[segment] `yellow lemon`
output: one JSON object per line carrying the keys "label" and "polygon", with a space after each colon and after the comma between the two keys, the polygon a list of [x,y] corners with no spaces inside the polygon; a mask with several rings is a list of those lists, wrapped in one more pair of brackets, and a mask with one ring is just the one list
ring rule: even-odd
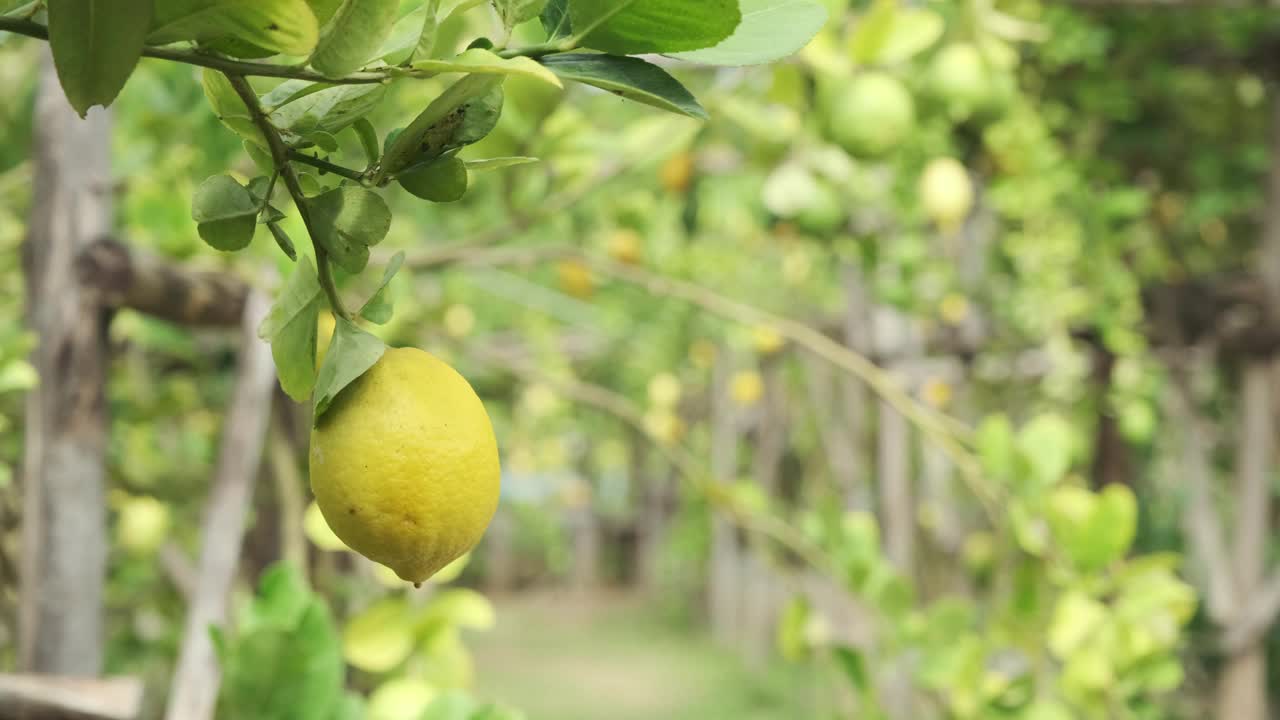
{"label": "yellow lemon", "polygon": [[471,385],[452,368],[430,354],[415,348],[390,349],[370,370],[341,394],[312,433],[310,455],[311,487],[329,528],[351,549],[392,568],[404,580],[418,584],[477,545],[497,507],[500,485],[500,470],[497,446],[490,419]]}
{"label": "yellow lemon", "polygon": [[557,267],[557,271],[561,288],[566,293],[578,299],[588,299],[594,294],[595,286],[595,280],[591,271],[585,264],[578,260],[567,260],[560,263]]}
{"label": "yellow lemon", "polygon": [[650,380],[647,386],[647,394],[650,405],[655,408],[664,409],[674,408],[678,404],[682,394],[682,387],[679,379],[670,373],[664,372],[656,375]]}
{"label": "yellow lemon", "polygon": [[695,161],[692,154],[687,152],[680,152],[670,157],[663,163],[660,173],[660,179],[662,187],[669,192],[675,194],[682,194],[688,191],[691,185],[695,170]]}
{"label": "yellow lemon", "polygon": [[643,240],[636,231],[628,229],[618,229],[610,238],[608,242],[608,253],[615,260],[624,264],[637,265],[641,263],[643,258]]}
{"label": "yellow lemon", "polygon": [[152,553],[164,542],[170,527],[170,516],[168,506],[153,497],[130,497],[120,505],[117,529],[117,540],[122,547],[131,553],[145,555]]}
{"label": "yellow lemon", "polygon": [[685,428],[683,420],[671,410],[663,409],[656,409],[647,413],[643,419],[644,428],[651,437],[664,444],[673,444],[679,441],[684,434]]}
{"label": "yellow lemon", "polygon": [[741,371],[734,374],[730,384],[730,395],[734,402],[741,407],[751,407],[760,401],[764,394],[764,381],[757,371]]}
{"label": "yellow lemon", "polygon": [[336,321],[332,313],[326,310],[320,313],[317,321],[318,327],[316,351],[316,365],[317,369],[322,365],[336,328]]}
{"label": "yellow lemon", "polygon": [[768,325],[760,325],[753,328],[751,332],[752,345],[757,352],[763,355],[770,355],[776,353],[782,349],[785,343],[785,339],[777,329]]}
{"label": "yellow lemon", "polygon": [[952,232],[961,227],[973,209],[975,201],[974,186],[966,168],[958,161],[949,157],[939,157],[929,163],[922,174],[919,183],[919,194],[925,214],[945,232]]}
{"label": "yellow lemon", "polygon": [[476,317],[473,310],[469,306],[461,304],[454,304],[447,309],[444,315],[444,324],[446,332],[453,338],[463,338],[470,334],[474,329],[476,322]]}

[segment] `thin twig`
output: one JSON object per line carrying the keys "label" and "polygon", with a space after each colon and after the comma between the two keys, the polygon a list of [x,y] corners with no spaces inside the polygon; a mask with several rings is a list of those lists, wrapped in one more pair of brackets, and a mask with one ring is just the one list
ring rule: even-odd
{"label": "thin twig", "polygon": [[254,123],[266,140],[273,162],[284,181],[312,241],[321,286],[328,298],[334,315],[350,319],[350,315],[343,305],[335,283],[327,252],[319,240],[319,234],[312,220],[307,199],[301,187],[297,173],[289,161],[289,149],[281,137],[279,131],[270,121],[262,107],[255,92],[243,76],[227,74],[226,77],[248,110]]}
{"label": "thin twig", "polygon": [[365,176],[361,172],[332,163],[317,157],[308,155],[300,151],[291,148],[287,150],[289,159],[356,182],[363,182]]}

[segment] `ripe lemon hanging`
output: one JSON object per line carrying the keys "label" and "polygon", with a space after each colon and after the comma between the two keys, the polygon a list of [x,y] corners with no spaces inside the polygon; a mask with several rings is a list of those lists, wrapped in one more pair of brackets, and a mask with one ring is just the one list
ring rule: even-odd
{"label": "ripe lemon hanging", "polygon": [[389,349],[373,367],[340,395],[312,432],[310,456],[311,487],[325,519],[336,535],[352,549],[393,569],[403,580],[419,584],[476,546],[497,508],[500,484],[499,456],[492,426],[482,403],[468,382],[452,368],[429,353],[413,348]]}

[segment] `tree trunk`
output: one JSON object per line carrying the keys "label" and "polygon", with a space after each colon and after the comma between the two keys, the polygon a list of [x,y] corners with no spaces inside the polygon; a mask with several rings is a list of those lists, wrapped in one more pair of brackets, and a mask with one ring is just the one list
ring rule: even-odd
{"label": "tree trunk", "polygon": [[65,100],[50,61],[45,59],[35,113],[33,209],[23,257],[27,282],[28,322],[40,339],[31,361],[39,375],[39,387],[27,397],[23,477],[23,553],[19,625],[19,667],[28,671],[89,676],[101,673],[103,657],[103,593],[107,546],[104,471],[106,428],[104,389],[106,343],[105,314],[95,294],[78,284],[74,263],[80,251],[109,230],[111,184],[109,174],[110,122],[108,113],[96,108],[82,121]]}
{"label": "tree trunk", "polygon": [[1265,648],[1260,645],[1256,645],[1251,649],[1228,658],[1218,677],[1216,692],[1216,719],[1221,720],[1268,720],[1268,710]]}

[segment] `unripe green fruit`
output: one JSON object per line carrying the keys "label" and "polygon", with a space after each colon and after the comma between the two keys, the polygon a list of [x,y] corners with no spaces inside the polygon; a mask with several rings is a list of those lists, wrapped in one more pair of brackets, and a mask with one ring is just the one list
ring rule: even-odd
{"label": "unripe green fruit", "polygon": [[845,207],[838,193],[827,183],[819,181],[815,187],[815,192],[810,196],[809,200],[794,217],[796,224],[805,231],[817,235],[826,235],[836,231],[843,225],[847,217]]}
{"label": "unripe green fruit", "polygon": [[992,98],[994,89],[991,70],[979,49],[970,43],[955,43],[945,47],[936,54],[930,66],[930,86],[933,92],[947,107],[954,117],[966,117],[983,108]]}
{"label": "unripe green fruit", "polygon": [[466,194],[469,184],[469,175],[464,162],[455,157],[441,159],[424,166],[399,175],[396,179],[404,189],[417,197],[434,202],[443,203],[454,202],[461,199]]}
{"label": "unripe green fruit", "polygon": [[898,79],[884,72],[873,71],[858,74],[845,86],[832,89],[829,94],[827,111],[829,127],[832,138],[851,154],[858,157],[871,158],[882,156],[899,145],[915,128],[915,104],[909,92]]}

